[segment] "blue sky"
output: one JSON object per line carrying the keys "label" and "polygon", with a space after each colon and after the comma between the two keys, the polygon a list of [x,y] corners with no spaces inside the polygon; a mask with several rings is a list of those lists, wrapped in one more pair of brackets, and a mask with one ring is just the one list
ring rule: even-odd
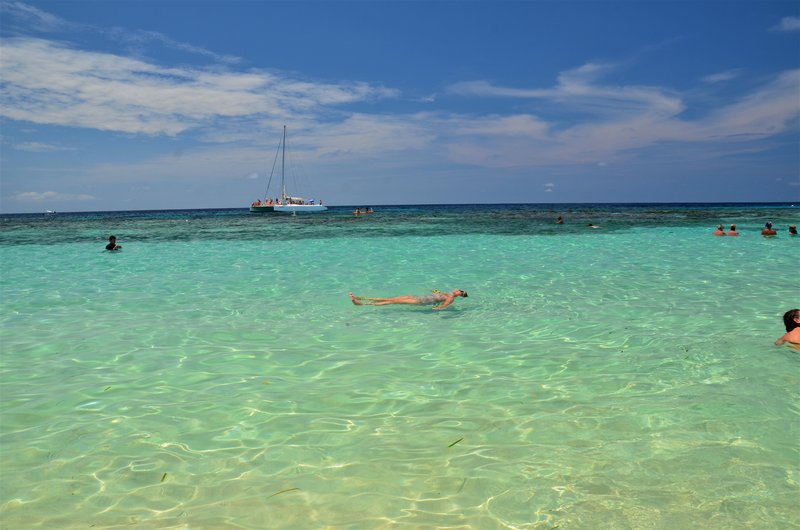
{"label": "blue sky", "polygon": [[254,1],[91,1],[23,2],[0,0],[0,212],[19,212],[242,207],[264,194],[283,124],[288,126],[296,192],[334,205],[535,202],[800,201],[800,4],[794,1],[471,1],[280,2]]}

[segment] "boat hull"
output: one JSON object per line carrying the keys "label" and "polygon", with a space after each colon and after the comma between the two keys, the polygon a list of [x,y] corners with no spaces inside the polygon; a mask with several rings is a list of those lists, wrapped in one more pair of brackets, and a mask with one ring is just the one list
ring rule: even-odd
{"label": "boat hull", "polygon": [[275,213],[315,213],[327,211],[327,206],[315,204],[314,205],[306,204],[288,204],[286,205],[277,205],[273,207]]}
{"label": "boat hull", "polygon": [[274,206],[270,205],[268,206],[250,206],[250,213],[273,213],[274,211]]}

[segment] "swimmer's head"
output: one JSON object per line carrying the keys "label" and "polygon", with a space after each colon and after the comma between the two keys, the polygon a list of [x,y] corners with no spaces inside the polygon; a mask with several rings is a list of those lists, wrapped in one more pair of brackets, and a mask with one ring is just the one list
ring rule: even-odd
{"label": "swimmer's head", "polygon": [[454,291],[454,294],[457,296],[468,297],[468,293],[466,291],[459,289],[458,289]]}
{"label": "swimmer's head", "polygon": [[798,327],[800,327],[800,309],[793,309],[785,313],[783,317],[785,327],[787,332],[789,332]]}

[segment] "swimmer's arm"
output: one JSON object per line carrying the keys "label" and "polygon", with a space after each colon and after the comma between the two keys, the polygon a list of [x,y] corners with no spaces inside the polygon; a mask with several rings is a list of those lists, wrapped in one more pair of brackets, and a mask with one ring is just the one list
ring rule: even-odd
{"label": "swimmer's arm", "polygon": [[800,328],[794,328],[792,331],[788,332],[779,339],[775,341],[775,345],[778,346],[788,343],[791,347],[795,349],[800,350]]}
{"label": "swimmer's arm", "polygon": [[432,308],[434,310],[440,310],[445,308],[451,304],[454,300],[456,296],[449,295],[442,304],[439,305]]}
{"label": "swimmer's arm", "polygon": [[800,348],[800,333],[796,333],[799,328],[795,328],[782,337],[775,341],[775,346],[780,346],[788,342],[791,347],[795,349]]}

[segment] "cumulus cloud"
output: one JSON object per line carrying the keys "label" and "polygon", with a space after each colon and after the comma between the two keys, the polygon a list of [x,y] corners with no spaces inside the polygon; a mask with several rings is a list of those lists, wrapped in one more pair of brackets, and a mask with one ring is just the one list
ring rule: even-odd
{"label": "cumulus cloud", "polygon": [[96,199],[92,196],[87,194],[75,194],[63,193],[52,191],[39,192],[31,191],[26,192],[22,192],[15,195],[12,198],[18,202],[23,203],[54,203],[70,201],[86,201]]}

